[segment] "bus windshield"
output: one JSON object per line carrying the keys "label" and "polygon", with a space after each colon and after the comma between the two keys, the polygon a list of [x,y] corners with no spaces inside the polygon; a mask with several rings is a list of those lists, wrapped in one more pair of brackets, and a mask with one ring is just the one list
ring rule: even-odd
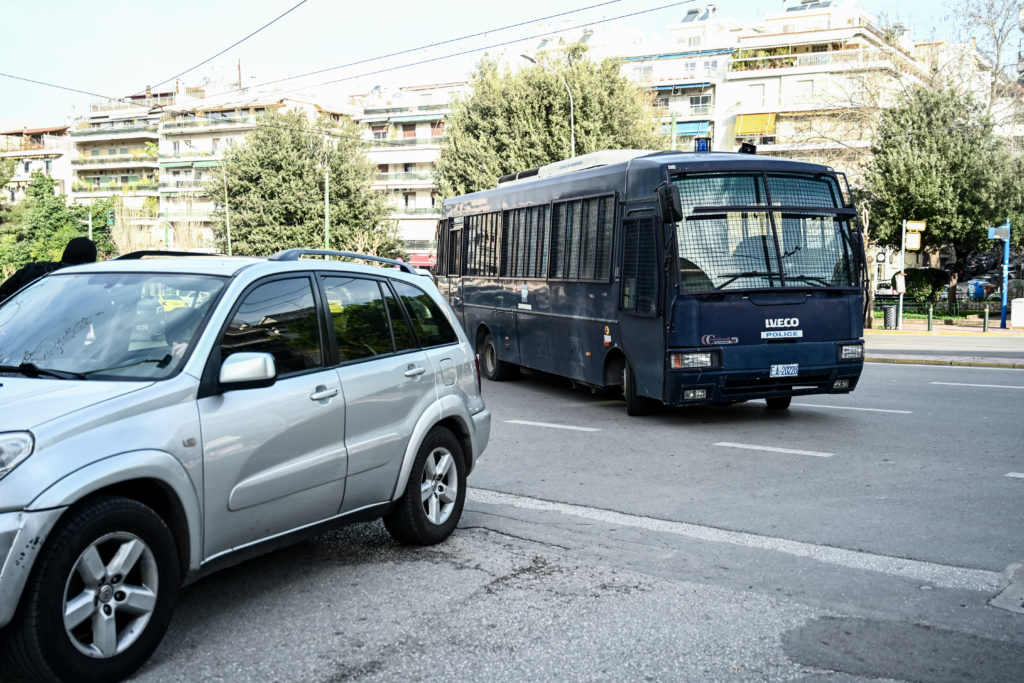
{"label": "bus windshield", "polygon": [[675,229],[682,290],[692,292],[696,291],[792,287],[855,287],[859,285],[850,233],[850,213],[844,210],[839,186],[835,178],[830,175],[741,173],[682,173],[672,179],[679,190],[684,216]]}

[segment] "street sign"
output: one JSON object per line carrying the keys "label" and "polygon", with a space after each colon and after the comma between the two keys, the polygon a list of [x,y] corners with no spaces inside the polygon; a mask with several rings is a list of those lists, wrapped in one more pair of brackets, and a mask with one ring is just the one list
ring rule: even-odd
{"label": "street sign", "polygon": [[[906,242],[905,246],[907,250],[919,250],[921,247],[921,232],[916,231],[914,232],[907,232],[906,237],[905,236]],[[908,229],[909,227],[909,221],[908,223]]]}
{"label": "street sign", "polygon": [[990,227],[988,230],[988,235],[989,239],[996,239],[1009,240],[1009,232],[1010,230],[1008,226],[1002,226],[998,227]]}
{"label": "street sign", "polygon": [[911,221],[907,220],[906,223],[906,231],[924,231],[926,227],[926,221]]}

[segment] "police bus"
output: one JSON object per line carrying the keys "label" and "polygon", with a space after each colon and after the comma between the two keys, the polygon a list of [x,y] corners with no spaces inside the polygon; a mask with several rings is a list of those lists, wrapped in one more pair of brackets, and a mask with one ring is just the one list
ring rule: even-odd
{"label": "police bus", "polygon": [[866,275],[863,240],[845,177],[827,166],[742,153],[617,150],[586,155],[506,176],[492,189],[446,200],[438,229],[437,281],[478,348],[483,372],[491,380],[507,379],[523,367],[556,374],[595,388],[621,387],[629,415],[645,414],[658,405],[726,404],[764,398],[769,409],[787,409],[793,396],[818,393],[846,393],[854,390],[863,367],[863,321]]}

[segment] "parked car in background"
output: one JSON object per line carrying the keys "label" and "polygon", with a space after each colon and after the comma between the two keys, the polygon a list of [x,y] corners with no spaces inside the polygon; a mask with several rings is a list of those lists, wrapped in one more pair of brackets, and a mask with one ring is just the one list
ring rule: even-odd
{"label": "parked car in background", "polygon": [[399,262],[365,256],[390,268],[299,258],[306,255],[353,256],[343,253],[291,250],[266,258],[187,257],[144,260],[133,255],[97,264],[65,268],[33,283],[0,305],[0,668],[40,680],[108,682],[126,677],[148,659],[168,627],[179,586],[213,570],[338,524],[381,517],[389,532],[401,543],[432,544],[448,538],[460,520],[467,479],[489,440],[490,416],[481,397],[479,372],[473,348],[434,283]]}

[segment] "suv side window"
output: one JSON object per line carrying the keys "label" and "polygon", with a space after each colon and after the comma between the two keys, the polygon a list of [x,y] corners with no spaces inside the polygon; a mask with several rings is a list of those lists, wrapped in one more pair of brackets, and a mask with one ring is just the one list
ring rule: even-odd
{"label": "suv side window", "polygon": [[220,342],[221,358],[227,358],[231,353],[244,351],[269,353],[273,355],[279,376],[324,366],[319,323],[310,280],[306,277],[275,280],[258,286],[248,293],[234,315]]}
{"label": "suv side window", "polygon": [[385,295],[385,299],[397,350],[401,351],[419,348],[412,329],[397,299],[388,287],[382,285]]}
{"label": "suv side window", "polygon": [[459,342],[458,336],[438,306],[426,292],[414,286],[401,281],[394,280],[393,284],[408,313],[420,344],[423,348]]}
{"label": "suv side window", "polygon": [[335,333],[335,340],[339,361],[344,362],[394,352],[391,332],[382,295],[377,280],[349,277],[325,276],[323,280],[325,294]]}

